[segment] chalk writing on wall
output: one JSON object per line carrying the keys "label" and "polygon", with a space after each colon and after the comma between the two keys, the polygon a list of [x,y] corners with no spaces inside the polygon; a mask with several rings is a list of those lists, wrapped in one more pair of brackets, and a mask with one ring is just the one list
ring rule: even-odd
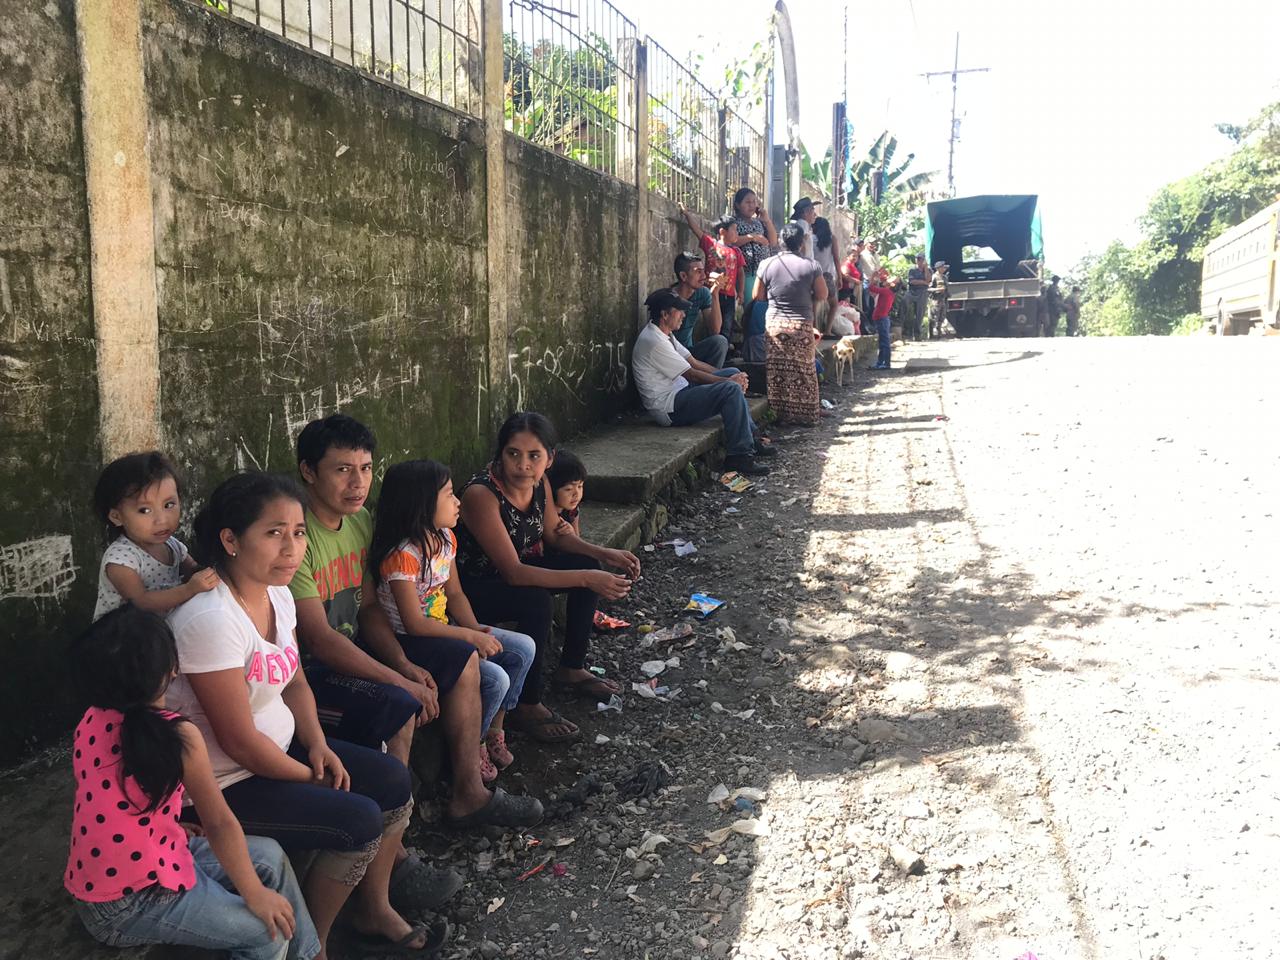
{"label": "chalk writing on wall", "polygon": [[[627,354],[628,341],[593,341],[584,343],[567,343],[552,347],[526,346],[516,348],[508,353],[508,374],[515,389],[515,409],[524,409],[530,384],[539,375],[562,388],[580,404],[585,405],[589,399],[582,394],[582,384],[593,374],[600,373],[600,388],[610,394],[623,393],[629,382]],[[531,331],[522,326],[514,332],[517,339]]]}
{"label": "chalk writing on wall", "polygon": [[0,547],[0,599],[17,598],[49,598],[60,599],[69,589],[75,578],[71,536],[53,535],[21,542]]}

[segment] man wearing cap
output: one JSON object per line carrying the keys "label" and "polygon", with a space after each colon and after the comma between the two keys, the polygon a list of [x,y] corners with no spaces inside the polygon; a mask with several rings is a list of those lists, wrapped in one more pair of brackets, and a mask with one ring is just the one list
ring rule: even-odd
{"label": "man wearing cap", "polygon": [[[722,275],[709,281],[701,255],[687,251],[676,255],[673,268],[678,281],[669,289],[675,296],[687,304],[685,316],[675,332],[675,337],[695,358],[715,369],[723,368],[729,349],[728,339],[722,335],[723,318],[719,293],[727,286],[728,276]],[[705,322],[706,335],[695,343],[694,332],[700,316]]]}
{"label": "man wearing cap", "polygon": [[910,331],[911,338],[917,342],[923,338],[922,331],[923,321],[927,307],[931,276],[924,253],[916,255],[915,266],[908,271],[908,297],[911,310],[910,319],[911,326]]}
{"label": "man wearing cap", "polygon": [[871,284],[876,283],[881,271],[881,265],[878,255],[878,241],[872,239],[864,244],[860,254],[858,265],[864,280],[864,317],[870,317],[874,315],[875,299],[869,288]]}
{"label": "man wearing cap", "polygon": [[948,263],[940,260],[935,263],[931,282],[928,291],[930,299],[930,339],[939,339],[942,335],[947,306],[947,275],[949,268]]}
{"label": "man wearing cap", "polygon": [[747,376],[734,368],[718,369],[697,359],[675,336],[691,305],[669,287],[652,292],[645,302],[650,321],[639,334],[632,350],[632,364],[635,383],[646,410],[661,425],[691,425],[718,415],[723,418],[726,449],[725,468],[746,475],[766,475],[769,469],[757,463],[755,458],[774,455],[776,451],[759,443],[755,438],[755,428],[745,396]]}
{"label": "man wearing cap", "polygon": [[799,254],[807,259],[811,260],[815,258],[813,229],[812,225],[818,214],[817,207],[821,204],[808,197],[803,197],[795,203],[791,220],[799,224],[804,233],[804,240]]}

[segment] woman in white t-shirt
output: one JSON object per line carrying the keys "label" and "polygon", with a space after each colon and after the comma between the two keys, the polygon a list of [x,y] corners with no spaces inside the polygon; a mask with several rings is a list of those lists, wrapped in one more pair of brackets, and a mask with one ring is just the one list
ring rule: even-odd
{"label": "woman in white t-shirt", "polygon": [[349,917],[355,929],[381,944],[428,951],[446,936],[448,927],[409,923],[388,902],[388,882],[400,836],[413,809],[408,770],[395,759],[377,751],[326,738],[320,728],[314,699],[299,662],[293,601],[288,586],[306,550],[306,529],[299,491],[290,480],[261,473],[241,473],[220,484],[196,520],[197,553],[219,572],[220,585],[180,606],[169,617],[178,644],[180,676],[170,688],[168,706],[188,717],[203,733],[223,796],[248,833],[274,838],[287,848],[320,851],[304,883],[306,900],[322,945],[336,916],[354,890],[358,896]]}

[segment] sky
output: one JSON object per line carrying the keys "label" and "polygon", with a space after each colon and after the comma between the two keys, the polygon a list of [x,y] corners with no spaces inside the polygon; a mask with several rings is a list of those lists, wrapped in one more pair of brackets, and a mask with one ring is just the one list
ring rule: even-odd
{"label": "sky", "polygon": [[[1219,6],[1184,0],[1078,0],[1059,2],[992,0],[891,0],[878,4],[850,2],[849,115],[854,124],[855,156],[860,156],[885,127],[899,136],[899,157],[915,152],[912,172],[938,170],[938,187],[945,190],[951,94],[950,76],[924,79],[921,72],[950,70],[955,58],[956,32],[960,33],[960,67],[990,67],[989,72],[960,75],[957,117],[961,120],[955,164],[956,194],[1036,193],[1040,198],[1047,261],[1054,270],[1067,271],[1087,252],[1101,252],[1114,238],[1132,242],[1137,236],[1136,220],[1158,188],[1229,152],[1231,143],[1214,128],[1217,122],[1244,123],[1265,104],[1280,99],[1280,1],[1228,0]],[[715,54],[749,49],[765,30],[774,0],[738,0],[723,4],[691,4],[686,0],[614,0],[619,8],[678,58],[700,49],[708,63],[707,85],[718,88],[724,72]],[[845,71],[841,0],[788,0],[797,48],[801,137],[816,156],[830,144],[831,104],[841,98]],[[784,131],[780,80],[777,131]]]}

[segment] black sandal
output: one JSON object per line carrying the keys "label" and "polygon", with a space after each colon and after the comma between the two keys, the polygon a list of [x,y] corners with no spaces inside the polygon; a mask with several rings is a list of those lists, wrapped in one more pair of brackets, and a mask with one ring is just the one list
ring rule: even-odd
{"label": "black sandal", "polygon": [[[538,719],[528,719],[516,711],[508,712],[505,722],[507,728],[515,730],[538,742],[551,744],[575,741],[581,737],[580,729],[553,709],[548,716]],[[559,734],[546,733],[546,728],[551,726],[564,726],[572,728],[570,732]]]}
{"label": "black sandal", "polygon": [[[429,925],[421,922],[412,924],[409,933],[399,940],[393,941],[380,934],[368,934],[352,928],[358,940],[372,949],[382,954],[390,953],[407,956],[428,958],[437,956],[450,937],[451,930],[448,920],[440,918]],[[415,940],[425,935],[425,941],[421,947],[412,946]]]}
{"label": "black sandal", "polygon": [[622,694],[621,686],[610,686],[611,681],[602,677],[592,676],[575,680],[553,680],[552,687],[558,692],[585,699],[600,701],[607,701],[610,696]]}

